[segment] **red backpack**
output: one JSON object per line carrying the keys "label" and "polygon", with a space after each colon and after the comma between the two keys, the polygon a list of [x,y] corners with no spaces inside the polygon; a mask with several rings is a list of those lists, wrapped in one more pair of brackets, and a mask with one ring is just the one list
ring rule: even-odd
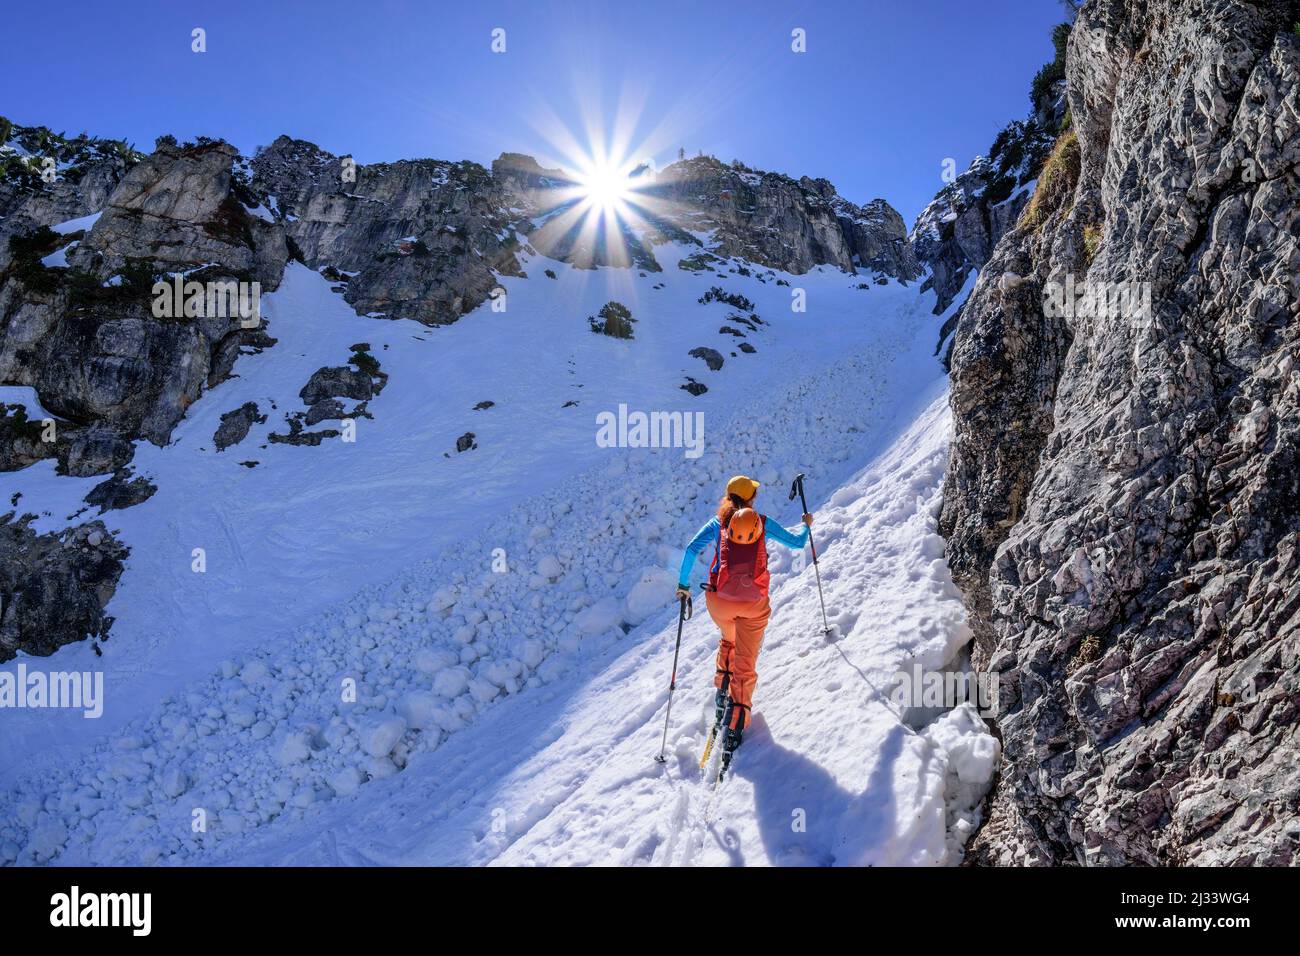
{"label": "red backpack", "polygon": [[747,544],[733,542],[728,535],[726,526],[721,527],[713,561],[709,570],[709,590],[725,599],[740,602],[755,601],[767,596],[769,583],[765,537],[766,516],[761,516],[762,530],[754,542]]}

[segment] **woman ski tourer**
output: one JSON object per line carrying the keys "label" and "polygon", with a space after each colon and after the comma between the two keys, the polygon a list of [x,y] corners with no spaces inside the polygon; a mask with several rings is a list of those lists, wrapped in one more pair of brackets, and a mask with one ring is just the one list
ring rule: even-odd
{"label": "woman ski tourer", "polygon": [[714,554],[704,586],[708,611],[721,632],[715,675],[715,725],[726,725],[722,760],[725,767],[740,744],[751,711],[753,691],[757,680],[756,663],[770,614],[766,543],[770,539],[795,550],[807,546],[813,517],[805,512],[799,533],[793,533],[753,509],[760,483],[742,474],[729,480],[715,516],[696,533],[684,552],[677,590],[678,600],[689,597],[689,574],[701,551],[712,541]]}

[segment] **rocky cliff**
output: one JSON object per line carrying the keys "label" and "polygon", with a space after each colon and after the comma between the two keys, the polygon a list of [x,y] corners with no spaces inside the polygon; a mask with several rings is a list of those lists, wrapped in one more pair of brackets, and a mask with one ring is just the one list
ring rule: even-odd
{"label": "rocky cliff", "polygon": [[[1011,121],[998,133],[985,156],[977,156],[962,174],[954,176],[918,216],[908,239],[917,258],[929,273],[921,288],[936,291],[935,314],[945,313],[963,288],[971,272],[983,268],[1000,239],[1013,227],[1029,200],[1057,133],[1066,122],[1064,64],[1070,24],[1062,23],[1052,33],[1057,58],[1044,66],[1030,87],[1031,112],[1025,119]],[[959,316],[955,313],[941,332],[941,341],[947,339]],[[945,168],[945,178],[954,170]]]}
{"label": "rocky cliff", "polygon": [[878,198],[861,207],[844,199],[826,179],[803,177],[797,180],[777,173],[757,171],[736,162],[729,166],[709,156],[683,160],[666,168],[647,193],[661,216],[684,230],[713,232],[718,255],[738,257],[765,267],[799,274],[824,263],[850,272],[861,267],[909,281],[919,274],[919,266],[908,242],[903,218],[885,201]]}
{"label": "rocky cliff", "polygon": [[1034,196],[993,251],[961,316],[950,363],[956,429],[941,521],[953,573],[965,592],[977,634],[976,661],[1000,675],[1004,762],[987,823],[973,844],[973,858],[992,863],[1186,864],[1295,864],[1300,858],[1300,386],[1296,375],[1300,256],[1300,4],[1219,0],[1092,0],[1082,8],[1069,40],[1066,75],[1071,122],[1039,175]]}
{"label": "rocky cliff", "polygon": [[39,227],[76,219],[100,211],[126,172],[144,157],[123,141],[97,139],[83,135],[73,138],[54,133],[46,127],[23,127],[0,116],[0,271],[9,265],[8,237]]}
{"label": "rocky cliff", "polygon": [[124,175],[89,228],[60,235],[48,230],[49,223],[8,238],[12,262],[0,275],[0,383],[33,386],[45,407],[58,418],[61,444],[49,443],[67,473],[81,475],[107,473],[131,460],[131,440],[141,438],[165,445],[173,428],[200,393],[229,374],[242,345],[255,341],[261,330],[244,328],[237,314],[155,316],[152,288],[156,280],[176,273],[193,282],[259,282],[263,292],[275,289],[288,256],[281,228],[251,215],[236,194],[231,168],[236,151],[222,142],[183,147],[164,144]]}

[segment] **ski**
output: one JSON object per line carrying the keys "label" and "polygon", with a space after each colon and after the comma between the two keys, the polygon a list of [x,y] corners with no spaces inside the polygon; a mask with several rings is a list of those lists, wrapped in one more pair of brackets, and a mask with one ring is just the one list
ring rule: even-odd
{"label": "ski", "polygon": [[721,721],[715,721],[715,722],[709,733],[703,753],[699,763],[699,770],[704,771],[709,761],[717,736]]}
{"label": "ski", "polygon": [[717,821],[718,809],[722,790],[721,786],[730,762],[727,760],[727,766],[722,765],[727,756],[724,752],[719,758],[719,765],[717,771],[709,788],[709,794],[703,815],[703,820],[706,827],[712,827]]}
{"label": "ski", "polygon": [[[699,763],[699,768],[702,773],[706,769],[720,730],[725,720],[726,710],[725,705],[720,714],[716,709],[716,699],[714,720],[706,741],[706,745]],[[725,691],[725,680],[723,689]]]}

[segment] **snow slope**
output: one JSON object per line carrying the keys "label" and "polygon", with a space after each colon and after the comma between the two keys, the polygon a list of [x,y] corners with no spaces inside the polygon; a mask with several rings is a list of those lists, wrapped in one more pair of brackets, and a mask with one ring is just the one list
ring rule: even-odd
{"label": "snow slope", "polygon": [[946,397],[930,389],[931,400],[913,425],[858,475],[817,508],[828,604],[844,636],[833,644],[822,637],[812,569],[776,574],[772,594],[776,612],[762,653],[754,725],[714,806],[709,781],[697,769],[710,705],[715,631],[703,610],[687,625],[667,766],[656,764],[674,625],[660,620],[647,636],[599,667],[505,704],[433,754],[420,756],[404,774],[365,792],[358,804],[334,808],[314,827],[242,845],[218,860],[279,864],[720,865],[927,865],[956,862],[996,763],[997,744],[967,704],[917,732],[889,700],[894,673],[914,661],[935,670],[951,659],[968,635],[935,528],[948,428]]}
{"label": "snow slope", "polygon": [[[698,275],[675,267],[685,248],[659,247],[664,273],[645,275],[626,269],[578,270],[539,256],[525,263],[530,278],[504,277],[507,311],[494,313],[488,303],[449,328],[358,317],[321,276],[292,264],[278,292],[263,297],[261,312],[278,345],[238,360],[235,377],[200,397],[164,449],[140,442],[133,467],[160,488],[148,502],[102,517],[133,551],[108,611],[116,620],[100,658],[86,641],[27,664],[47,670],[104,670],[107,700],[103,718],[89,722],[74,712],[0,710],[0,787],[42,763],[58,767],[99,736],[114,732],[204,676],[225,658],[285,640],[312,618],[366,588],[383,584],[414,562],[459,545],[498,515],[588,469],[640,457],[640,450],[600,448],[596,442],[596,413],[618,409],[703,411],[710,446],[737,396],[761,398],[784,377],[814,371],[841,354],[888,341],[902,322],[920,321],[926,310],[912,287],[857,285],[871,278],[828,270],[785,279],[807,290],[808,312],[791,312],[791,288],[737,275]],[[297,393],[317,368],[346,364],[351,344],[366,342],[390,379],[350,444],[334,440],[313,448],[266,443],[269,431],[285,432],[284,412],[304,409]],[[33,527],[42,532],[95,514],[80,501],[100,478],[56,478],[53,460],[0,476],[0,494],[39,516]],[[713,285],[748,295],[766,323],[746,338],[758,352],[731,356],[740,339],[718,332],[732,309],[697,301]],[[222,414],[250,400],[269,418],[242,442],[218,454],[211,441]],[[633,342],[592,334],[586,320],[611,298],[627,305],[637,320]],[[459,569],[486,567],[495,546],[518,552],[511,531],[450,562]],[[686,353],[699,346],[716,347],[726,359],[717,373]],[[709,393],[695,398],[679,387],[688,375],[709,385]],[[479,447],[457,455],[454,443],[469,431]],[[784,477],[792,448],[767,465]],[[196,547],[206,554],[206,572],[192,570]]]}

